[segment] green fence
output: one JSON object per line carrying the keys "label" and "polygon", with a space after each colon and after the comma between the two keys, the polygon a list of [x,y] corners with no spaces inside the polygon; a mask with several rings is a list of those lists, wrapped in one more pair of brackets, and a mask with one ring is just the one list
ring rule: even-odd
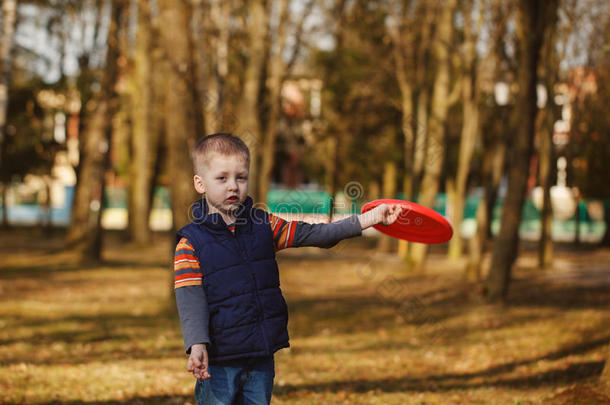
{"label": "green fence", "polygon": [[[273,189],[268,192],[266,206],[261,207],[271,212],[293,214],[329,214],[331,207],[331,197],[328,192],[316,190],[305,190]],[[576,217],[563,221],[553,220],[553,232],[574,232],[577,222],[579,222],[582,230],[598,234],[605,229],[604,221],[594,221],[589,215],[587,208],[588,200],[580,200],[578,207],[578,221]],[[526,199],[523,209],[521,231],[528,232],[538,232],[540,225],[540,212],[534,205],[532,199]],[[346,214],[359,213],[362,205],[367,202],[360,199],[352,199],[341,192],[336,195],[335,202],[335,214]],[[113,208],[126,209],[128,195],[126,187],[108,187],[106,191],[106,201],[105,208]],[[153,202],[153,209],[170,209],[169,187],[155,187]],[[481,198],[472,195],[467,197],[464,212],[464,223],[472,222],[476,217],[476,211]],[[440,192],[436,197],[433,209],[443,215],[447,215],[447,195]],[[498,200],[495,205],[492,217],[492,231],[497,232],[502,209],[502,201]],[[398,192],[396,199],[404,199],[403,194]],[[605,204],[610,204],[610,201],[601,201]]]}

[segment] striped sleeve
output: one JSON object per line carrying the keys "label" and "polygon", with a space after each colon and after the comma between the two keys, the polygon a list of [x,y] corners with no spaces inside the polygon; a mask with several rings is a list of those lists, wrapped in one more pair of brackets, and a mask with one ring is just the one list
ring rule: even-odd
{"label": "striped sleeve", "polygon": [[339,221],[328,223],[316,223],[312,224],[301,221],[286,221],[270,213],[270,222],[273,232],[273,240],[276,251],[290,247],[294,247],[313,246],[323,248],[331,248],[344,239],[362,235],[362,230],[360,222],[357,215],[353,215]]}
{"label": "striped sleeve", "polygon": [[283,219],[272,214],[269,214],[270,223],[271,229],[272,227],[274,246],[276,251],[291,247],[293,244],[298,221],[287,221]]}
{"label": "striped sleeve", "polygon": [[174,277],[175,283],[174,288],[176,289],[187,286],[198,285],[202,285],[202,273],[200,268],[199,261],[195,255],[194,248],[186,238],[182,238],[179,242],[176,247],[174,261]]}

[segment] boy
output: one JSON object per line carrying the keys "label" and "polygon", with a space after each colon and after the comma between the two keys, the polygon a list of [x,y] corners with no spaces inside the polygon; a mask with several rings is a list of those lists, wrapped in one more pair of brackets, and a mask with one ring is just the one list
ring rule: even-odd
{"label": "boy", "polygon": [[279,284],[279,275],[274,253],[283,248],[305,246],[331,247],[343,239],[361,235],[363,229],[378,223],[390,224],[396,220],[401,210],[400,205],[381,205],[362,215],[353,215],[343,220],[327,224],[310,224],[299,221],[288,222],[253,206],[253,201],[248,195],[249,150],[242,140],[230,134],[221,133],[207,136],[197,143],[192,153],[195,172],[193,180],[196,191],[204,197],[193,205],[193,222],[178,231],[174,268],[176,298],[186,351],[189,356],[187,368],[197,379],[195,393],[198,404],[270,404],[274,373],[274,352],[289,345],[287,326],[288,312]]}

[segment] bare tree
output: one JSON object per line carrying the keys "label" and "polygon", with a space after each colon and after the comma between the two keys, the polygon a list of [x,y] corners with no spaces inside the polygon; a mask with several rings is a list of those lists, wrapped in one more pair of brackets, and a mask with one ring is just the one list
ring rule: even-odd
{"label": "bare tree", "polygon": [[131,114],[131,119],[133,130],[131,137],[131,144],[132,158],[130,164],[129,205],[129,229],[131,240],[138,244],[145,244],[150,240],[149,221],[151,206],[151,196],[154,185],[154,171],[159,139],[159,132],[153,117],[153,107],[154,93],[160,90],[156,86],[152,86],[155,62],[154,58],[156,43],[152,25],[152,18],[150,6],[150,0],[137,0],[137,19],[138,23],[133,61],[133,68],[130,76],[132,109]]}
{"label": "bare tree", "polygon": [[462,61],[462,93],[463,123],[460,140],[457,174],[455,180],[455,190],[453,201],[453,217],[452,223],[455,233],[449,245],[449,258],[457,259],[462,255],[463,246],[460,229],[462,223],[467,189],[466,190],[468,176],[470,172],[470,167],[475,147],[475,143],[478,138],[480,130],[480,115],[479,106],[480,88],[478,70],[479,66],[476,47],[483,20],[483,4],[479,1],[475,24],[473,24],[474,0],[469,0],[464,3],[464,37]]}
{"label": "bare tree", "polygon": [[503,207],[500,231],[494,244],[491,268],[486,284],[489,301],[503,300],[507,295],[512,265],[517,256],[519,231],[522,215],[522,209],[525,197],[529,163],[532,154],[536,111],[536,85],[538,65],[545,27],[550,16],[557,12],[557,0],[550,1],[538,0],[520,0],[518,4],[518,17],[517,34],[520,50],[518,78],[519,90],[514,118],[516,125],[516,131],[510,150],[510,166],[508,172],[508,188]]}
{"label": "bare tree", "polygon": [[556,119],[553,96],[554,85],[558,80],[559,61],[556,49],[557,29],[556,12],[547,26],[541,58],[542,72],[541,78],[548,97],[546,104],[540,110],[538,116],[538,155],[539,169],[538,174],[539,184],[543,191],[543,201],[541,213],[541,231],[538,249],[538,266],[542,269],[548,268],[552,264],[553,254],[553,244],[551,231],[552,219],[551,192],[550,194],[554,160],[553,139],[554,123]]}
{"label": "bare tree", "polygon": [[279,18],[275,35],[276,39],[275,50],[272,41],[272,36],[267,34],[267,42],[266,47],[271,55],[269,65],[267,81],[267,86],[269,93],[269,114],[266,128],[263,136],[261,152],[260,169],[258,192],[259,201],[265,203],[267,194],[269,188],[271,173],[273,168],[277,125],[280,113],[281,103],[281,89],[284,73],[286,68],[283,58],[283,54],[286,43],[287,33],[287,27],[289,0],[280,0],[279,5]]}
{"label": "bare tree", "polygon": [[264,0],[251,0],[248,5],[246,18],[247,44],[247,64],[245,68],[244,80],[239,109],[240,124],[237,132],[250,149],[251,156],[250,171],[249,175],[252,180],[249,192],[253,199],[258,201],[260,197],[258,188],[259,182],[259,159],[262,127],[260,121],[260,106],[259,97],[261,86],[261,76],[266,63],[265,50],[265,39],[268,34],[269,25]]}
{"label": "bare tree", "polygon": [[[344,121],[340,119],[333,119],[333,127],[327,141],[327,151],[328,151],[326,188],[331,196],[331,203],[329,221],[332,221],[335,205],[335,198],[338,186],[338,173],[341,162],[340,150],[346,130],[346,125]],[[338,63],[339,56],[344,47],[347,17],[347,0],[337,0],[334,4],[331,15],[331,20],[334,24],[333,37],[335,43],[334,56],[335,60],[333,62]],[[332,107],[336,108],[339,117],[341,114],[341,105],[335,100],[331,100],[333,106],[326,111],[332,113]]]}
{"label": "bare tree", "polygon": [[[429,111],[428,103],[430,90],[428,75],[428,70],[430,66],[429,49],[432,38],[434,21],[436,13],[434,7],[428,2],[420,1],[413,7],[410,1],[394,1],[390,3],[393,19],[388,25],[390,37],[392,38],[392,51],[394,62],[396,79],[400,88],[401,129],[404,136],[404,165],[403,192],[406,200],[412,200],[416,193],[423,168]],[[407,241],[400,240],[398,245],[399,249],[399,255],[409,262]]]}
{"label": "bare tree", "polygon": [[[2,31],[0,39],[0,161],[4,159],[6,146],[5,138],[6,136],[6,125],[8,105],[8,99],[11,76],[13,55],[15,31],[17,22],[17,12],[18,0],[3,0],[2,5]],[[2,223],[3,227],[8,227],[8,215],[6,193],[6,184],[2,184],[2,200],[3,218]]]}
{"label": "bare tree", "polygon": [[413,169],[412,158],[416,132],[414,126],[414,107],[413,103],[414,93],[413,83],[415,55],[415,18],[409,15],[407,2],[392,1],[391,6],[391,11],[395,19],[388,24],[389,33],[392,40],[392,47],[396,78],[399,86],[401,97],[400,104],[402,116],[401,127],[405,139],[404,144],[405,165],[404,186],[403,185],[406,200],[412,199],[412,173]]}
{"label": "bare tree", "polygon": [[[451,65],[450,52],[454,29],[453,18],[457,4],[457,0],[449,0],[443,4],[433,45],[433,54],[436,66],[431,106],[425,150],[425,167],[419,195],[419,203],[425,206],[432,206],[438,191],[445,150],[445,128],[451,95],[450,78],[450,69]],[[425,260],[428,245],[422,244],[413,244],[411,252],[412,265],[416,269],[421,269]]]}
{"label": "bare tree", "polygon": [[193,57],[190,30],[190,7],[184,2],[177,2],[169,0],[158,1],[160,23],[163,27],[160,31],[161,41],[163,52],[167,66],[166,86],[163,90],[165,97],[165,129],[168,158],[168,174],[171,180],[170,185],[170,197],[173,215],[173,229],[178,229],[189,222],[188,216],[189,208],[196,197],[192,183],[191,176],[193,169],[189,153],[198,133],[198,122],[197,118],[200,114],[193,89],[195,84],[192,59]]}
{"label": "bare tree", "polygon": [[305,5],[304,10],[298,20],[294,31],[291,58],[285,63],[283,59],[288,35],[288,24],[290,23],[289,0],[279,0],[279,7],[280,11],[274,42],[271,35],[267,35],[267,48],[271,51],[275,48],[275,52],[270,52],[271,56],[268,67],[267,88],[269,95],[269,113],[266,120],[267,124],[263,136],[260,165],[259,188],[259,201],[266,202],[266,197],[269,189],[274,162],[275,146],[279,120],[281,111],[281,91],[284,80],[290,73],[301,47],[304,24],[311,12],[314,4],[314,0],[309,0]]}
{"label": "bare tree", "polygon": [[207,135],[221,130],[222,120],[226,99],[227,78],[229,73],[229,42],[231,37],[230,20],[234,2],[230,1],[214,0],[207,1],[199,0],[193,0],[193,35],[200,40],[195,49],[197,64],[201,95],[205,129]]}
{"label": "bare tree", "polygon": [[104,203],[105,174],[108,165],[110,142],[110,127],[113,115],[117,107],[116,83],[118,72],[117,60],[119,55],[119,34],[120,20],[127,6],[127,0],[113,0],[105,61],[106,65],[104,71],[100,89],[88,104],[89,115],[80,139],[80,163],[70,225],[66,238],[68,244],[85,260],[97,260],[101,259],[102,237],[101,219]]}
{"label": "bare tree", "polygon": [[[504,171],[506,146],[506,134],[511,133],[508,117],[508,106],[495,106],[495,107],[485,111],[485,117],[481,120],[487,122],[488,126],[485,136],[481,136],[483,147],[483,158],[481,171],[483,194],[476,211],[476,218],[477,228],[468,245],[469,256],[465,271],[465,277],[472,279],[480,280],[483,256],[485,252],[490,231],[494,205],[497,199],[498,189]],[[490,53],[488,59],[494,66],[493,80],[505,79],[506,67],[510,61],[506,53],[507,29],[512,16],[512,4],[499,0],[493,0],[490,9],[491,18],[489,27],[490,33]]]}

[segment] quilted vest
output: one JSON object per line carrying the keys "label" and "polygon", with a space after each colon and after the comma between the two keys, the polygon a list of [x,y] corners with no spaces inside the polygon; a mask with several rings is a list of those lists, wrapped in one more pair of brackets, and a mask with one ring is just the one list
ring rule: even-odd
{"label": "quilted vest", "polygon": [[202,199],[193,205],[193,222],[178,231],[177,238],[186,237],[193,246],[203,274],[203,285],[207,298],[210,317],[209,328],[211,342],[208,353],[210,363],[249,357],[269,356],[279,349],[290,346],[287,328],[288,314],[287,306],[280,289],[279,276],[268,213],[253,207],[252,199],[248,196],[236,218],[234,234],[230,231],[219,213],[208,214],[207,200]]}

